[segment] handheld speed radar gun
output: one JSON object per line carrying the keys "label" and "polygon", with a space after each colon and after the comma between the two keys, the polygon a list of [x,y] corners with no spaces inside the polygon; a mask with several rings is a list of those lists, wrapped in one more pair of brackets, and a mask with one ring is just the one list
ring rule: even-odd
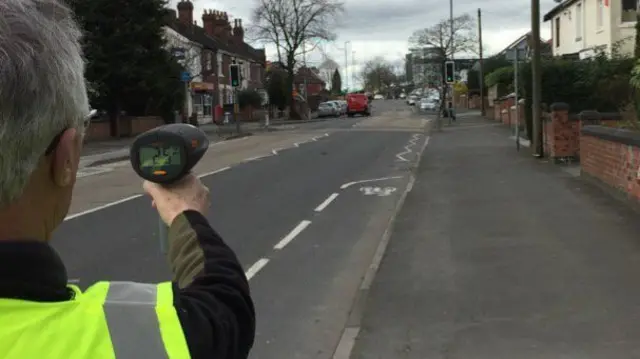
{"label": "handheld speed radar gun", "polygon": [[[193,125],[180,123],[181,124],[171,124],[158,127],[141,134],[135,139],[130,149],[130,159],[133,169],[141,178],[161,185],[168,186],[179,181],[184,178],[205,154],[209,146],[209,141],[205,133]],[[167,228],[160,218],[159,225],[159,238],[162,252],[166,253],[168,247]]]}

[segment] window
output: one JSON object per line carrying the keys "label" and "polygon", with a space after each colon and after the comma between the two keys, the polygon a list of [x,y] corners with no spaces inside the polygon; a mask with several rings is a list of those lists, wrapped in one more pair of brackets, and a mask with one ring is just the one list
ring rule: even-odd
{"label": "window", "polygon": [[598,30],[602,29],[603,25],[604,13],[604,0],[597,0],[596,19],[596,25]]}
{"label": "window", "polygon": [[207,71],[211,71],[212,67],[212,57],[210,52],[208,51],[206,52],[205,53],[205,70]]}
{"label": "window", "polygon": [[554,31],[555,39],[555,46],[558,47],[560,46],[560,17],[556,17],[555,22],[555,33]]}
{"label": "window", "polygon": [[635,22],[636,18],[637,0],[621,0],[622,4],[621,13],[621,22]]}
{"label": "window", "polygon": [[578,41],[582,40],[582,31],[583,33],[582,24],[582,3],[578,3],[576,6],[575,11],[575,32],[576,30],[575,37],[576,41]]}
{"label": "window", "polygon": [[221,53],[217,53],[217,63],[218,73],[218,77],[224,77],[222,65],[223,60],[222,55]]}

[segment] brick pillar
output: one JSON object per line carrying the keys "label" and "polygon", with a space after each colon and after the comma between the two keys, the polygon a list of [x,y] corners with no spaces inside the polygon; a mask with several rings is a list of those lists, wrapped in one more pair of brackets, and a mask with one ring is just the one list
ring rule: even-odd
{"label": "brick pillar", "polygon": [[546,123],[544,136],[547,153],[550,158],[557,159],[567,157],[577,158],[579,154],[579,122],[571,121],[569,114],[569,105],[565,103],[555,103],[550,106],[551,111],[549,121]]}

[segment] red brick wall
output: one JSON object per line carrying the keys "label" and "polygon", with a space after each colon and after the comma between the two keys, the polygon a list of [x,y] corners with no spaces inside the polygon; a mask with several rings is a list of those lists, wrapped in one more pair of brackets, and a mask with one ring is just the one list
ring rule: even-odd
{"label": "red brick wall", "polygon": [[[119,127],[121,137],[135,136],[153,128],[164,125],[164,122],[162,118],[153,116],[147,117],[126,117],[120,118]],[[110,130],[110,121],[98,121],[91,124],[85,137],[85,141],[89,142],[96,141],[102,141],[111,139]]]}
{"label": "red brick wall", "polygon": [[611,187],[621,191],[636,201],[640,201],[640,181],[639,177],[640,159],[640,148],[636,146],[621,143],[584,134],[580,138],[580,154],[582,171],[587,174],[599,180],[603,183]]}
{"label": "red brick wall", "polygon": [[555,103],[551,105],[551,111],[543,127],[543,144],[545,153],[551,158],[566,157],[578,157],[580,154],[580,137],[581,130],[584,125],[603,125],[607,127],[616,127],[621,118],[618,114],[606,113],[599,113],[595,111],[584,111],[577,115],[569,115],[569,105],[562,103]]}

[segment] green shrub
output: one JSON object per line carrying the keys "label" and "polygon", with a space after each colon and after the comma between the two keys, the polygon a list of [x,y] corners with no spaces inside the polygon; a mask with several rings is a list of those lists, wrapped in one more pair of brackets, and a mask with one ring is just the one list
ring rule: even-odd
{"label": "green shrub", "polygon": [[[541,103],[548,105],[557,102],[564,102],[569,105],[572,113],[576,113],[585,110],[597,110],[601,112],[611,112],[618,111],[629,103],[631,96],[631,87],[629,81],[634,62],[632,59],[623,58],[608,59],[602,55],[592,59],[578,61],[558,58],[549,59],[541,61]],[[531,110],[532,76],[530,63],[523,63],[521,69],[520,92],[525,100],[525,113],[527,136],[531,139],[532,127]]]}
{"label": "green shrub", "polygon": [[248,107],[260,108],[263,100],[261,95],[257,91],[251,90],[241,90],[238,94],[238,105],[240,109],[244,109]]}

